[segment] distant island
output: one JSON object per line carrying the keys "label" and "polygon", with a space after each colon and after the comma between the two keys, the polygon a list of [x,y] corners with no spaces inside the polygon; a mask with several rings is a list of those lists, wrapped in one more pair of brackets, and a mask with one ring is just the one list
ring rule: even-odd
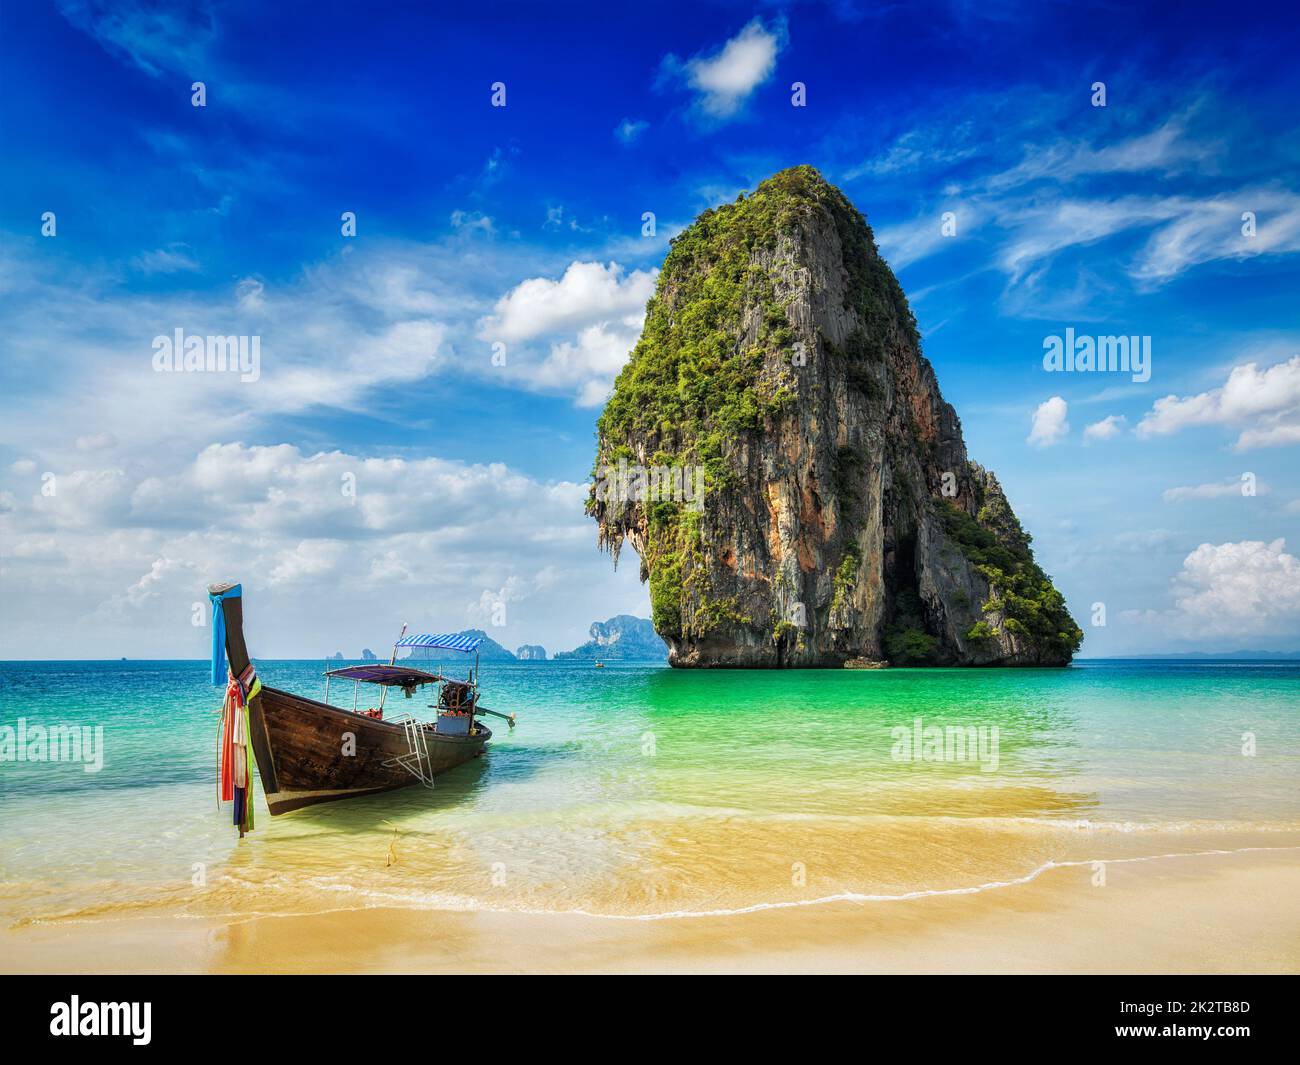
{"label": "distant island", "polygon": [[[668,653],[667,645],[657,634],[650,619],[623,614],[612,617],[603,622],[593,622],[589,628],[589,640],[571,651],[556,652],[551,660],[665,661]],[[513,653],[479,629],[460,630],[454,635],[478,637],[481,641],[478,651],[481,661],[506,661],[539,662],[548,660],[546,648],[537,644],[523,644]],[[415,648],[403,658],[412,661],[443,661],[456,653],[439,649]],[[372,660],[367,649],[362,656],[364,660]],[[333,657],[341,661],[343,656],[339,653]]]}
{"label": "distant island", "polygon": [[667,658],[668,646],[658,635],[651,620],[628,615],[618,615],[603,622],[594,622],[589,628],[590,640],[571,651],[555,653],[555,660],[591,659],[610,660],[648,660],[661,661]]}

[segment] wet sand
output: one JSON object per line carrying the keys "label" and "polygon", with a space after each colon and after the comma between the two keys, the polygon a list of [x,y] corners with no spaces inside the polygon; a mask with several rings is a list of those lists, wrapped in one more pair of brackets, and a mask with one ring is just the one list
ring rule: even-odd
{"label": "wet sand", "polygon": [[961,973],[1296,973],[1300,962],[1300,850],[1286,849],[1108,863],[1105,887],[1094,886],[1090,865],[1050,868],[1029,882],[979,891],[890,901],[821,903],[722,916],[621,919],[564,914],[472,913],[385,908],[235,919],[161,917],[32,925],[0,933],[0,968],[9,973],[257,972],[316,973],[530,972]]}

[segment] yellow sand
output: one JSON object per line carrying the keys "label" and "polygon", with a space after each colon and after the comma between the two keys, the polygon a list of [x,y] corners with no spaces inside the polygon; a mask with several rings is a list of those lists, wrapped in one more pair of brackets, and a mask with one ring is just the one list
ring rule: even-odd
{"label": "yellow sand", "polygon": [[863,903],[838,902],[719,917],[625,920],[565,915],[372,909],[241,920],[149,918],[29,926],[0,933],[0,968],[7,972],[811,972],[944,972],[1219,973],[1300,972],[1300,851],[1284,850],[1169,858],[1106,867],[1106,887],[1094,887],[1089,866],[1051,869],[1029,883],[970,894]]}

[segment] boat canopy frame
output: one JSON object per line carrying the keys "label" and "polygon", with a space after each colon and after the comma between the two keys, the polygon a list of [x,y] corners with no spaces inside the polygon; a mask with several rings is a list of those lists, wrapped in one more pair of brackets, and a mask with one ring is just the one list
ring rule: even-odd
{"label": "boat canopy frame", "polygon": [[360,683],[369,683],[390,687],[394,686],[405,688],[440,682],[446,679],[443,675],[415,668],[382,663],[366,663],[359,665],[352,665],[326,671],[325,676],[347,679]]}
{"label": "boat canopy frame", "polygon": [[[329,705],[330,680],[334,677],[354,681],[353,712],[358,711],[359,683],[375,684],[382,688],[379,710],[383,709],[388,688],[400,687],[407,698],[411,698],[420,687],[430,684],[449,684],[463,685],[471,690],[471,713],[476,706],[479,687],[479,647],[484,638],[457,634],[418,634],[406,635],[407,625],[403,624],[401,632],[393,647],[389,663],[372,662],[326,670],[325,704]],[[474,655],[474,662],[466,681],[447,675],[440,665],[437,672],[395,665],[399,648],[436,648]]]}

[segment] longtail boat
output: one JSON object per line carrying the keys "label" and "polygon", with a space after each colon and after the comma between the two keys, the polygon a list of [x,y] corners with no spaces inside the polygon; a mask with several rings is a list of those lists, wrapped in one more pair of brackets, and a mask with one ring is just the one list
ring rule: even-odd
{"label": "longtail boat", "polygon": [[[228,684],[222,783],[230,777],[231,738],[245,740],[260,777],[270,813],[276,815],[309,806],[421,784],[432,788],[434,777],[481,755],[493,734],[478,718],[481,714],[499,717],[514,725],[514,717],[479,706],[478,638],[449,635],[405,636],[405,625],[389,663],[366,663],[327,671],[324,702],[263,685],[250,661],[243,632],[242,589],[235,581],[209,585],[208,591],[213,607],[213,681]],[[475,654],[474,663],[463,680],[396,662],[398,648],[436,648]],[[399,688],[408,699],[427,686],[437,686],[436,721],[423,721],[408,713],[385,718],[383,709],[389,688]],[[244,754],[235,754],[235,822],[243,832],[252,828],[248,783],[240,790]],[[353,681],[353,709],[329,705],[329,684],[333,680]],[[362,684],[375,686],[381,692],[378,706],[361,708],[358,696]],[[219,680],[220,666],[228,664],[228,676]]]}

